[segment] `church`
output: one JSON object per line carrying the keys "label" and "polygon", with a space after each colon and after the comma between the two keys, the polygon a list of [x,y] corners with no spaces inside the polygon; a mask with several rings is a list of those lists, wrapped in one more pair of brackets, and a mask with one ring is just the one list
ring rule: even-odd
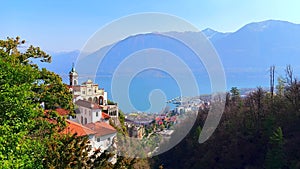
{"label": "church", "polygon": [[108,102],[107,96],[107,92],[103,88],[99,88],[99,85],[92,82],[92,80],[88,80],[80,85],[78,79],[78,74],[75,70],[74,65],[69,73],[69,80],[70,82],[68,86],[70,91],[73,95],[73,102],[76,104],[75,117],[69,117],[68,125],[66,132],[76,133],[80,133],[88,136],[90,141],[93,148],[96,149],[100,148],[101,152],[109,148],[113,143],[113,139],[116,137],[117,131],[115,128],[110,125],[109,120],[117,126],[119,122],[118,117],[118,104],[110,104],[113,102]]}
{"label": "church", "polygon": [[75,101],[80,100],[87,100],[87,101],[96,103],[100,105],[107,105],[107,92],[102,88],[101,90],[98,85],[98,84],[93,83],[90,79],[80,85],[79,84],[78,78],[78,74],[75,70],[74,65],[73,65],[71,70],[69,73],[69,82],[70,80],[69,86],[70,90],[72,93],[74,97]]}
{"label": "church", "polygon": [[[75,70],[74,65],[73,65],[71,70],[69,73],[69,86],[68,86],[73,95],[73,102],[77,105],[82,108],[82,105],[87,105],[88,102],[94,104],[101,109],[101,111],[107,114],[111,117],[113,121],[117,120],[118,116],[118,105],[116,104],[108,104],[107,93],[103,88],[99,88],[99,85],[94,83],[90,79],[80,85],[78,79],[78,74]],[[87,106],[83,108],[91,108],[91,106]],[[82,102],[87,102],[86,104]],[[76,104],[77,103],[81,103],[82,104]],[[81,122],[81,120],[78,121]]]}

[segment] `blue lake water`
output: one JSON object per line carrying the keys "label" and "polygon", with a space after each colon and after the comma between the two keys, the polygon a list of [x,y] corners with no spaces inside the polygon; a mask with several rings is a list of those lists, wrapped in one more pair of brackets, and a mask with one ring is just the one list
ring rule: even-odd
{"label": "blue lake water", "polygon": [[[127,94],[131,102],[135,109],[133,109],[129,106],[125,105],[119,107],[125,112],[140,111],[144,111],[148,110],[151,106],[150,102],[149,97],[152,91],[156,91],[158,89],[164,92],[165,98],[158,94],[154,96],[154,99],[152,99],[152,103],[160,106],[165,103],[165,101],[181,96],[181,92],[176,80],[171,77],[156,78],[152,77],[144,76],[137,76],[131,80]],[[249,81],[249,77],[245,78],[242,78],[242,74],[238,77],[227,77],[227,91],[229,91],[231,87],[235,86],[239,88],[255,88],[259,86],[266,87],[268,86],[268,78],[264,76],[258,77],[253,78],[253,80]],[[196,76],[196,78],[199,88],[199,92],[189,96],[195,96],[203,94],[211,94],[211,86],[210,81],[207,75],[200,75]],[[100,77],[95,79],[95,82],[99,84],[100,87],[105,89],[108,93],[108,99],[113,100],[112,96],[112,92],[113,92],[111,87],[112,79],[111,77]],[[167,105],[172,109],[176,106],[172,104]],[[154,111],[156,112],[160,110]]]}
{"label": "blue lake water", "polygon": [[[120,84],[124,86],[123,91],[128,97],[133,107],[121,103],[125,100],[118,100],[121,109],[125,112],[140,111],[147,111],[154,112],[158,112],[162,110],[165,106],[169,106],[172,110],[174,108],[174,104],[165,104],[166,101],[175,98],[179,96],[185,96],[181,90],[185,90],[179,87],[179,85],[177,81],[163,72],[159,72],[164,76],[162,77],[150,77],[147,75],[143,76],[143,73],[133,78],[128,86],[130,87],[128,89],[125,84]],[[211,89],[209,80],[208,76],[203,75],[201,78],[195,78],[199,89],[198,92],[194,92],[189,94],[189,96],[196,96],[200,94],[206,94],[210,93]],[[108,98],[115,101],[119,99],[117,99],[112,97],[112,93],[115,92],[117,96],[119,94],[112,90],[112,77],[99,77],[95,81],[99,84],[101,88],[105,88],[108,93]],[[151,110],[151,102],[155,108]],[[189,83],[182,87],[189,87]],[[152,73],[156,72],[152,70]]]}

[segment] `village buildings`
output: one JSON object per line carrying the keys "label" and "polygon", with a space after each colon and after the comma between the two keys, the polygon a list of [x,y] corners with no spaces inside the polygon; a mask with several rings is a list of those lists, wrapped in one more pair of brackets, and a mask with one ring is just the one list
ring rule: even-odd
{"label": "village buildings", "polygon": [[69,74],[69,78],[70,82],[68,87],[70,91],[73,95],[73,101],[75,104],[75,117],[69,117],[70,120],[67,120],[68,125],[66,130],[68,131],[82,135],[87,135],[94,150],[99,148],[103,151],[109,148],[113,144],[113,140],[117,134],[117,130],[109,124],[109,118],[114,122],[118,121],[118,108],[117,104],[108,105],[107,92],[103,88],[99,88],[99,85],[94,83],[90,80],[89,80],[79,85],[78,74],[73,66]]}

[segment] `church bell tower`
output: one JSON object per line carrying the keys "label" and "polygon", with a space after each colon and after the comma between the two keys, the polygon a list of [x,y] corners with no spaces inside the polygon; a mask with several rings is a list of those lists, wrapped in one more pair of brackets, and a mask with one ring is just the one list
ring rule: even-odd
{"label": "church bell tower", "polygon": [[69,73],[70,86],[73,86],[78,85],[78,74],[75,70],[74,66],[74,62],[72,65],[72,68],[70,72]]}

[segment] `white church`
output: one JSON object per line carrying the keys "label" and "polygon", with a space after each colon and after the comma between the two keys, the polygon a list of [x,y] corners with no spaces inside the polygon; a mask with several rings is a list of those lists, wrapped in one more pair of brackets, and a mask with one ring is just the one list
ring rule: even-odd
{"label": "white church", "polygon": [[100,89],[98,84],[93,83],[90,79],[80,85],[78,81],[78,73],[75,71],[74,64],[69,74],[70,85],[68,86],[70,91],[73,95],[73,101],[77,107],[75,111],[77,116],[74,118],[70,117],[71,121],[83,126],[82,128],[89,128],[92,132],[86,133],[89,137],[91,144],[95,149],[99,148],[103,151],[109,148],[112,144],[113,140],[117,133],[117,130],[108,123],[110,118],[114,124],[118,119],[118,108],[117,104],[108,105],[107,93],[104,89]]}
{"label": "white church", "polygon": [[102,111],[106,113],[111,117],[113,118],[113,119],[118,117],[118,108],[117,104],[109,105],[108,104],[107,93],[103,88],[99,88],[99,85],[94,83],[93,82],[92,80],[88,80],[80,85],[78,83],[78,74],[75,70],[74,65],[69,73],[69,79],[70,81],[69,88],[73,95],[73,100],[75,103],[75,105],[78,100],[88,101],[86,102],[94,103],[100,106]]}

